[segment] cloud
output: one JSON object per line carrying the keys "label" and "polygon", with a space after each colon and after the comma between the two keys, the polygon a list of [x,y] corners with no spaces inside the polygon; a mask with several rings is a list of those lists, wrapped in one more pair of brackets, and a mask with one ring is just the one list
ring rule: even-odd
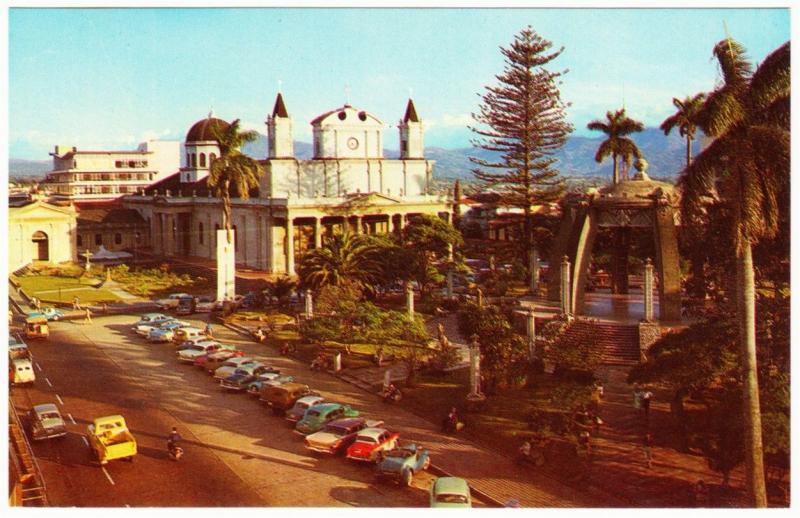
{"label": "cloud", "polygon": [[423,122],[429,128],[444,128],[465,127],[474,123],[471,114],[467,113],[457,114],[451,114],[445,113],[439,117],[435,117],[430,119],[424,119]]}

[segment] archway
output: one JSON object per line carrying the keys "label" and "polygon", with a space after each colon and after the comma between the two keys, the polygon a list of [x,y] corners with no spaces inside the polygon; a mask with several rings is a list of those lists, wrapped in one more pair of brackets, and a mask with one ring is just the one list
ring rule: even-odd
{"label": "archway", "polygon": [[33,260],[40,261],[49,261],[49,240],[47,234],[42,231],[36,231],[32,237],[32,242],[34,246],[33,255]]}

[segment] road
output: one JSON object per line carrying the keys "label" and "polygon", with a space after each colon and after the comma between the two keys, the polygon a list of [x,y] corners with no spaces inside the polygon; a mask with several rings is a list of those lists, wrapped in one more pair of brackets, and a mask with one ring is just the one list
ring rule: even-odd
{"label": "road", "polygon": [[[130,330],[136,316],[97,317],[91,325],[81,321],[52,323],[49,341],[29,341],[35,360],[37,380],[33,387],[14,387],[11,392],[14,407],[22,414],[33,405],[48,402],[57,403],[71,432],[65,438],[34,443],[33,447],[48,488],[48,497],[52,506],[104,507],[189,506],[197,507],[234,506],[381,506],[419,507],[427,505],[427,490],[434,476],[420,473],[410,489],[375,480],[371,467],[342,459],[310,454],[285,420],[275,416],[250,395],[225,393],[207,374],[192,366],[176,362],[173,344],[149,344]],[[263,358],[333,400],[352,404],[370,417],[384,418],[378,399],[357,391],[327,375],[316,375],[292,360],[275,356],[266,346],[248,341],[217,325],[214,337]],[[84,434],[88,423],[97,416],[122,413],[140,445],[135,462],[113,461],[102,468],[92,464]],[[178,463],[168,459],[165,449],[165,436],[174,425],[184,438],[185,455]],[[374,400],[363,406],[365,397]]]}

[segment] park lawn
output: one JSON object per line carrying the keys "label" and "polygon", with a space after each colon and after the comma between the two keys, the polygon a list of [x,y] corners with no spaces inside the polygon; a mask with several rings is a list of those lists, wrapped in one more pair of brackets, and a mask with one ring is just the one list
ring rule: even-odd
{"label": "park lawn", "polygon": [[81,303],[113,303],[121,299],[107,289],[92,287],[97,283],[96,279],[81,277],[82,278],[39,275],[35,276],[28,276],[14,277],[27,295],[37,297],[44,303],[71,303],[77,295]]}

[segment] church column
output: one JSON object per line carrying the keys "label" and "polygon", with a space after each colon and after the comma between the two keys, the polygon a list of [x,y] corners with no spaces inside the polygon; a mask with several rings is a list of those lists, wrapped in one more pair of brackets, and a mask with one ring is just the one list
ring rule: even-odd
{"label": "church column", "polygon": [[271,216],[265,219],[265,233],[266,239],[265,248],[265,270],[269,273],[276,273],[275,263],[274,222],[274,218]]}
{"label": "church column", "polygon": [[359,215],[359,216],[354,217],[356,218],[355,233],[357,234],[361,234],[363,233],[362,224],[362,216]]}
{"label": "church column", "polygon": [[322,218],[318,217],[314,217],[314,246],[316,250],[322,247]]}
{"label": "church column", "polygon": [[176,237],[174,229],[175,222],[174,221],[174,216],[171,214],[166,214],[165,220],[166,226],[165,232],[166,236],[165,243],[165,255],[170,256],[174,256],[174,249],[175,241]]}
{"label": "church column", "polygon": [[286,271],[287,275],[295,275],[294,240],[294,229],[293,218],[287,214],[286,227]]}

